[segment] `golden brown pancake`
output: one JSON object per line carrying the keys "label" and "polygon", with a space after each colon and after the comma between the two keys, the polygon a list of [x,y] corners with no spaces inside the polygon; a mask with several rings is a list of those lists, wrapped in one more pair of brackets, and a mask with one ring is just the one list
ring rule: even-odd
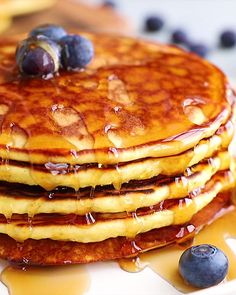
{"label": "golden brown pancake", "polygon": [[[128,38],[82,33],[94,42],[95,57],[85,70],[76,72],[61,72],[50,80],[21,78],[15,65],[14,55],[16,43],[22,37],[10,38],[0,42],[0,158],[0,181],[5,181],[0,188],[0,256],[9,260],[33,264],[50,264],[79,263],[125,257],[178,241],[183,230],[187,237],[203,226],[230,202],[231,190],[235,183],[235,177],[228,148],[233,136],[235,117],[235,98],[223,73],[205,60],[177,48]],[[11,194],[7,190],[12,188],[19,184],[19,190]],[[73,194],[69,193],[72,187],[77,191]],[[31,193],[37,187],[37,194]],[[37,185],[45,189],[38,190]]]}
{"label": "golden brown pancake", "polygon": [[134,160],[149,157],[161,157],[175,155],[194,147],[202,139],[212,136],[222,124],[226,122],[230,115],[233,101],[233,95],[222,72],[206,61],[194,55],[177,48],[134,39],[82,33],[95,43],[95,56],[92,62],[83,72],[62,72],[50,80],[34,79],[20,79],[15,67],[15,61],[14,56],[16,43],[14,39],[0,41],[0,93],[1,101],[0,108],[1,122],[0,149],[3,158],[33,163],[44,164],[48,162],[77,164],[90,163],[110,164]]}
{"label": "golden brown pancake", "polygon": [[0,235],[0,257],[8,260],[14,262],[33,265],[58,265],[74,263],[85,263],[104,260],[118,259],[124,257],[131,257],[136,256],[140,253],[148,250],[164,246],[173,243],[180,243],[183,239],[192,238],[196,232],[197,232],[208,223],[223,209],[225,214],[225,208],[230,208],[230,204],[231,192],[220,194],[208,205],[200,211],[186,224],[166,227],[149,231],[145,233],[139,234],[133,239],[129,239],[125,237],[111,238],[101,242],[93,243],[80,243],[74,242],[56,241],[48,239],[38,240],[29,239],[21,243],[17,242],[8,236],[3,234]]}
{"label": "golden brown pancake", "polygon": [[[161,158],[150,158],[129,162],[117,164],[116,166],[102,166],[95,164],[83,166],[71,166],[67,164],[60,164],[48,163],[44,165],[27,165],[26,163],[16,162],[8,162],[7,164],[3,161],[2,165],[0,165],[0,180],[4,181],[21,183],[31,185],[39,185],[48,190],[54,189],[58,186],[65,186],[74,188],[76,190],[90,186],[95,187],[98,185],[108,185],[112,184],[115,188],[119,189],[123,183],[127,183],[131,180],[145,180],[160,175],[173,176],[181,174],[188,168],[193,166],[187,166],[192,162],[189,162],[185,154],[182,158],[178,155]],[[220,160],[228,166],[231,158],[227,151],[221,151],[219,155]]]}
{"label": "golden brown pancake", "polygon": [[[199,211],[206,206],[216,197],[218,193],[231,189],[234,184],[234,177],[228,169],[227,171],[217,173],[214,178],[203,187],[189,193],[186,197],[179,199],[170,199],[164,200],[150,207],[145,206],[132,212],[104,213],[100,213],[90,212],[84,215],[68,214],[40,214],[30,217],[26,214],[13,214],[8,220],[4,215],[0,215],[0,233],[4,233],[21,242],[30,238],[38,240],[48,238],[55,240],[73,241],[85,243],[96,242],[102,241],[112,237],[123,236],[133,238],[139,233],[146,232],[150,230],[160,228],[171,225],[183,224],[187,222]],[[83,206],[79,202],[77,206]]]}
{"label": "golden brown pancake", "polygon": [[0,183],[0,212],[9,219],[13,213],[22,214],[27,214],[31,217],[37,214],[44,213],[76,214],[80,215],[84,215],[90,212],[110,213],[123,212],[123,211],[130,212],[134,211],[139,208],[150,206],[167,199],[174,199],[181,198],[196,190],[205,186],[208,181],[215,182],[217,178],[218,171],[229,169],[230,163],[229,158],[227,153],[220,153],[212,158],[196,165],[190,168],[183,174],[177,176],[167,177],[162,175],[141,181],[132,181],[127,184],[123,184],[118,191],[111,186],[97,186],[96,188],[88,187],[77,191],[64,187],[59,187],[52,191],[45,191],[39,187],[15,184]]}
{"label": "golden brown pancake", "polygon": [[[167,175],[174,175],[182,173],[186,168],[195,164],[204,159],[212,156],[216,150],[226,149],[231,141],[233,136],[234,113],[231,118],[225,125],[222,125],[212,137],[202,140],[192,149],[177,155],[159,158],[149,158],[133,161],[121,163],[114,165],[105,165],[94,163],[79,165],[70,165],[66,163],[56,163],[48,162],[43,165],[38,165],[30,163],[8,160],[4,161],[4,154],[0,167],[0,181],[17,182],[32,185],[39,185],[48,190],[53,189],[58,186],[65,186],[72,187],[77,190],[82,187],[113,184],[116,188],[120,188],[121,184],[133,180],[141,180],[150,178],[160,174]],[[5,150],[5,157],[7,157],[8,150]]]}

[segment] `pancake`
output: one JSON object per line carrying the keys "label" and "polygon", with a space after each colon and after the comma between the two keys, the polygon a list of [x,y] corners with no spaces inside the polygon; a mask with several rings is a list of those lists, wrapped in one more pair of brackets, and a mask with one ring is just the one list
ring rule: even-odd
{"label": "pancake", "polygon": [[7,15],[1,15],[0,29],[0,33],[4,32],[6,30],[10,27],[12,21],[10,17]]}
{"label": "pancake", "polygon": [[[194,158],[191,159],[191,155],[195,153],[192,151],[179,155],[160,158],[148,158],[137,161],[126,162],[115,165],[105,166],[94,164],[83,166],[78,165],[72,166],[65,164],[46,163],[45,165],[28,165],[25,163],[14,161],[3,161],[0,165],[0,181],[15,182],[30,185],[39,185],[47,190],[51,190],[59,186],[64,186],[71,187],[77,190],[81,188],[90,186],[95,187],[98,185],[108,185],[112,184],[115,188],[119,189],[123,183],[127,183],[131,180],[142,180],[151,178],[158,175],[174,176],[183,173],[189,166],[189,164],[195,164]],[[225,163],[229,163],[230,157],[227,151],[219,153],[219,155]],[[196,153],[196,158],[201,160],[201,151],[196,148],[200,154]],[[202,155],[206,155],[204,149]],[[190,160],[186,157],[190,154]],[[214,151],[210,150],[211,154]]]}
{"label": "pancake", "polygon": [[60,240],[73,241],[85,243],[96,242],[104,240],[113,237],[123,236],[131,238],[135,237],[139,233],[146,232],[153,229],[171,225],[183,224],[187,222],[199,211],[213,200],[219,192],[230,189],[234,184],[234,178],[229,170],[224,173],[218,173],[216,181],[209,182],[205,187],[197,192],[190,193],[187,197],[180,199],[163,201],[153,206],[139,209],[134,212],[129,213],[125,212],[109,214],[104,213],[96,214],[92,212],[82,216],[74,214],[63,215],[55,214],[40,214],[30,218],[26,215],[13,214],[10,219],[6,219],[4,215],[0,215],[0,232],[8,235],[18,241],[23,241],[30,238],[38,240],[47,238],[55,240]]}
{"label": "pancake", "polygon": [[53,0],[45,0],[37,2],[33,2],[28,0],[18,1],[5,0],[0,2],[0,12],[1,18],[5,16],[12,17],[36,12],[51,7],[57,1]]}
{"label": "pancake", "polygon": [[142,207],[152,206],[166,199],[175,199],[183,197],[196,190],[205,186],[208,181],[214,182],[217,177],[217,171],[229,169],[229,158],[227,153],[225,152],[194,166],[188,169],[187,173],[172,177],[161,176],[141,181],[133,181],[122,185],[121,189],[117,190],[113,189],[112,186],[91,188],[91,186],[82,190],[76,191],[64,187],[55,189],[54,191],[46,191],[37,187],[24,186],[16,184],[9,185],[7,182],[0,185],[0,211],[6,218],[10,218],[13,213],[22,214],[27,214],[31,217],[37,214],[44,213],[76,214],[83,215],[91,212],[112,213],[125,211],[130,212]]}
{"label": "pancake", "polygon": [[[82,34],[94,42],[95,48],[95,56],[91,64],[83,72],[62,72],[51,80],[33,79],[25,80],[19,79],[15,66],[14,54],[17,38],[4,39],[0,43],[0,76],[1,122],[0,146],[1,154],[7,153],[7,159],[38,164],[44,164],[48,162],[58,163],[79,164],[89,163],[112,164],[152,157],[163,157],[176,155],[194,147],[202,139],[210,137],[229,119],[234,99],[233,94],[223,73],[214,66],[193,54],[188,53],[176,47],[166,46],[128,38],[107,36],[100,34]],[[24,38],[20,36],[18,40]]]}
{"label": "pancake", "polygon": [[74,242],[56,241],[48,239],[37,240],[29,239],[20,243],[6,235],[0,233],[0,256],[3,258],[13,262],[32,265],[58,265],[76,263],[86,263],[104,260],[108,260],[126,257],[133,257],[142,252],[156,248],[165,246],[172,243],[181,243],[183,240],[190,239],[208,223],[212,221],[217,215],[225,213],[231,208],[230,204],[231,192],[218,194],[216,198],[200,211],[187,223],[183,225],[170,226],[152,230],[145,233],[141,233],[131,240],[124,237],[111,238],[101,242],[91,243],[80,243]]}
{"label": "pancake", "polygon": [[14,261],[35,264],[51,264],[80,263],[125,257],[178,241],[193,234],[219,213],[221,209],[230,204],[231,191],[235,184],[234,166],[228,148],[233,138],[235,121],[235,97],[224,74],[213,65],[193,54],[188,53],[178,48],[129,38],[89,33],[81,33],[94,43],[95,57],[85,70],[74,72],[61,71],[49,80],[20,77],[16,67],[14,55],[16,43],[22,36],[13,37],[0,41],[0,257]]}

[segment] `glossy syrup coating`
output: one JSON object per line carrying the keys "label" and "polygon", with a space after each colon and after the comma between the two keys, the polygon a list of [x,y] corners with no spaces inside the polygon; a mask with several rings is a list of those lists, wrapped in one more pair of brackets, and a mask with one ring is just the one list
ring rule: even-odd
{"label": "glossy syrup coating", "polygon": [[[138,233],[147,232],[151,230],[171,225],[186,224],[191,218],[214,200],[219,192],[229,190],[233,186],[232,176],[229,170],[222,173],[220,172],[215,175],[217,179],[215,179],[207,183],[202,190],[197,189],[180,199],[168,199],[157,203],[149,208],[146,203],[143,207],[131,212],[127,212],[123,211],[115,213],[102,213],[90,211],[84,215],[80,215],[75,214],[70,211],[65,214],[55,214],[57,213],[46,214],[47,209],[41,214],[35,214],[32,210],[30,215],[13,213],[9,219],[0,214],[0,232],[8,235],[18,241],[22,242],[28,239],[34,239],[38,240],[48,238],[54,240],[73,241],[85,243],[98,242],[113,237],[123,236],[129,238],[134,238]],[[84,202],[81,199],[76,205],[81,208]],[[39,203],[35,199],[35,206]],[[55,212],[59,211],[54,206]]]}
{"label": "glossy syrup coating", "polygon": [[221,71],[207,62],[193,55],[174,47],[161,45],[125,38],[102,35],[82,34],[93,42],[95,50],[95,57],[86,69],[76,72],[62,72],[50,80],[36,79],[22,79],[16,70],[14,54],[17,39],[1,40],[0,45],[0,122],[1,126],[0,145],[0,155],[5,158],[36,163],[45,163],[50,160],[54,162],[79,163],[87,163],[96,162],[106,164],[133,160],[150,156],[155,157],[177,154],[186,150],[198,143],[200,139],[211,136],[230,115],[233,98],[225,77]]}
{"label": "glossy syrup coating", "polygon": [[231,197],[231,192],[224,192],[216,197],[211,203],[198,213],[187,223],[183,225],[170,226],[152,230],[145,233],[141,233],[131,240],[124,237],[111,238],[104,241],[92,243],[83,243],[64,241],[56,241],[48,239],[37,240],[29,239],[22,243],[18,242],[6,235],[0,234],[0,257],[8,260],[14,262],[32,265],[62,265],[66,263],[85,263],[104,260],[108,260],[126,257],[134,257],[143,252],[148,250],[165,246],[172,243],[180,243],[189,239],[191,240],[196,232],[203,228],[203,226],[213,220],[216,214],[222,209],[222,211],[229,207],[229,201]]}

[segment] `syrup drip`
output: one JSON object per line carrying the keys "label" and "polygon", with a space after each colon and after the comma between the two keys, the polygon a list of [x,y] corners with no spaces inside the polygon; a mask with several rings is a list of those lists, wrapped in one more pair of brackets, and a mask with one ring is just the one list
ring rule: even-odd
{"label": "syrup drip", "polygon": [[[186,293],[197,290],[186,284],[178,273],[178,265],[179,259],[184,250],[180,245],[172,245],[166,247],[141,254],[136,258],[119,260],[119,264],[122,269],[129,272],[138,272],[142,270],[146,267],[150,267],[155,272],[180,291]],[[236,215],[236,211],[235,207],[232,211],[216,220],[211,224],[207,226],[194,237],[193,245],[203,244],[205,243],[214,245],[224,251],[229,260],[229,271],[225,280],[232,280],[236,278],[236,229],[235,225]],[[186,248],[192,245],[191,241],[186,245],[181,245]],[[235,244],[228,242],[233,240]]]}
{"label": "syrup drip", "polygon": [[1,275],[1,281],[7,286],[10,295],[55,295],[84,295],[89,288],[90,284],[90,279],[86,271],[85,267],[80,265],[81,266],[72,266],[50,267],[27,267],[21,268],[10,266],[6,267],[3,271]]}

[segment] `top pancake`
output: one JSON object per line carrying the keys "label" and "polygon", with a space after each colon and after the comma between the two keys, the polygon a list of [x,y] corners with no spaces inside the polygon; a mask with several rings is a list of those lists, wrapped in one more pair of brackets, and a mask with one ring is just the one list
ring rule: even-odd
{"label": "top pancake", "polygon": [[220,125],[226,122],[231,112],[233,97],[224,74],[214,66],[198,57],[174,47],[162,45],[126,38],[81,33],[92,40],[95,48],[95,57],[89,66],[81,72],[62,72],[57,76],[49,80],[37,79],[24,79],[20,77],[16,68],[14,55],[16,44],[22,37],[0,41],[0,157],[9,159],[41,164],[49,161],[76,164],[95,162],[105,164],[109,164],[134,160],[147,157],[162,157],[178,154],[196,145],[201,139],[213,135]]}

